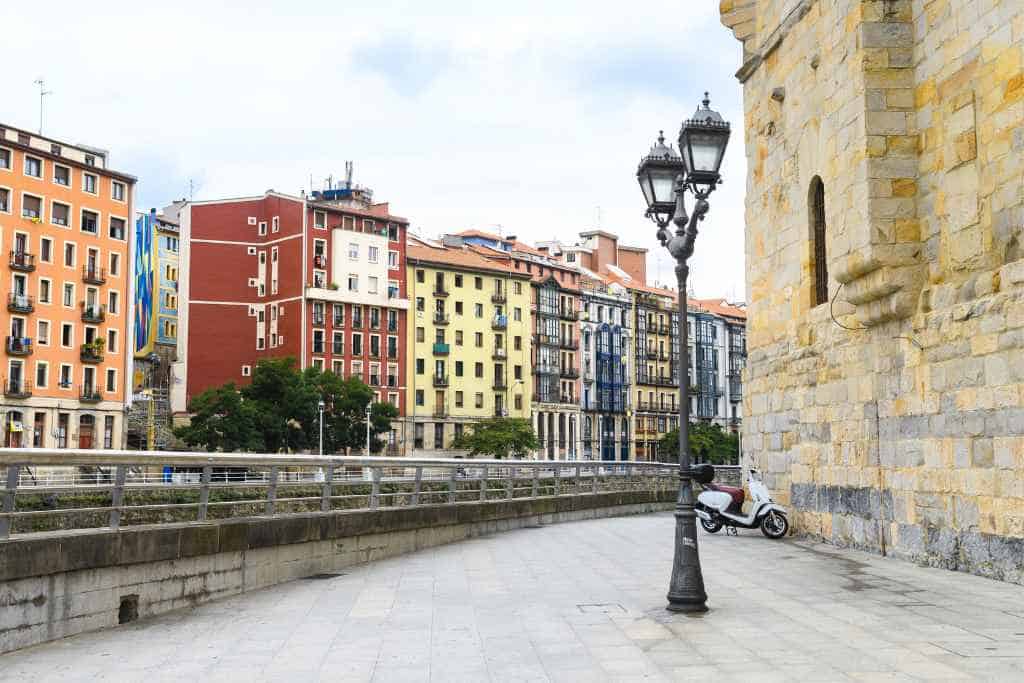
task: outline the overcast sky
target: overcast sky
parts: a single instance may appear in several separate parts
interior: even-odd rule
[[[619,234],[623,243],[649,247],[649,280],[674,283],[669,259],[655,241],[635,179],[635,167],[662,127],[674,141],[682,119],[693,113],[705,89],[735,129],[723,171],[728,182],[715,194],[699,240],[690,275],[698,297],[744,298],[742,201],[745,174],[740,87],[733,75],[740,63],[740,45],[718,21],[717,0],[651,0],[630,3],[593,0],[446,1],[227,0],[156,3],[48,0],[35,11],[19,0],[0,3],[0,25],[9,27],[0,43],[0,62],[7,66],[0,122],[36,130],[39,116],[38,76],[46,80],[45,135],[110,149],[114,168],[140,177],[137,207],[161,206],[187,194],[191,178],[197,200],[256,194],[270,188],[293,194],[344,174],[344,161],[355,161],[355,178],[426,236],[472,228],[500,231],[530,241],[555,238],[572,243],[580,231],[599,227]]]

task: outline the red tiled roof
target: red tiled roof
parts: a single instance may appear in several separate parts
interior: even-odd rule
[[[470,248],[438,247],[409,243],[407,247],[407,259],[412,262],[429,263],[447,266],[459,267],[474,270],[481,270],[506,274],[521,277],[527,277],[526,273],[519,273],[507,267],[503,267],[495,260],[483,257]]]

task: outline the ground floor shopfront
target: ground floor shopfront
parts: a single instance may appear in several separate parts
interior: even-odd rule
[[[6,401],[0,404],[3,428],[3,447],[15,448],[98,449],[121,449],[123,444],[124,412],[121,403],[101,402],[94,404],[82,404],[78,402],[40,398],[20,401]]]

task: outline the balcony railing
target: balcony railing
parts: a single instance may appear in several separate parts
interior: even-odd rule
[[[433,296],[440,298],[445,298],[451,295],[449,291],[443,287],[435,287],[433,290]]]
[[[104,357],[104,346],[95,342],[91,343],[83,343],[80,348],[80,358],[82,362],[93,363],[98,363],[103,361]]]
[[[433,323],[436,325],[448,325],[450,321],[450,317],[447,313],[439,311],[435,311],[433,317]]]
[[[504,291],[497,291],[491,295],[491,299],[492,303],[499,304],[503,304],[507,302],[507,297]]]
[[[102,394],[98,386],[88,384],[82,384],[79,397],[81,402],[91,403],[95,403],[102,400]]]
[[[579,314],[575,309],[567,308],[560,308],[559,313],[559,317],[565,320],[574,321],[578,320]]]
[[[571,338],[561,338],[559,341],[559,346],[564,349],[570,350],[574,350],[578,349],[578,340]]]
[[[7,354],[15,356],[26,356],[31,354],[33,350],[33,341],[31,338],[14,336],[8,336],[6,342]]]
[[[25,272],[29,272],[34,271],[36,267],[35,262],[35,255],[25,252],[11,251],[9,264],[12,269]]]
[[[492,319],[491,327],[495,330],[503,330],[507,328],[507,316],[503,315],[495,315]]]
[[[101,285],[106,282],[106,276],[104,268],[94,265],[86,264],[83,268],[82,278],[84,282],[88,284]]]
[[[562,378],[569,379],[579,379],[579,372],[576,368],[568,367],[564,367],[560,369],[560,374]]]
[[[445,343],[433,343],[433,355],[448,355],[450,352],[450,348],[449,344]]]
[[[82,311],[81,316],[82,321],[88,323],[101,323],[105,321],[105,305],[89,304],[83,301],[81,304]]]
[[[7,310],[11,312],[20,313],[31,313],[34,309],[33,297],[22,294],[10,293],[8,297]]]
[[[4,396],[8,398],[12,398],[16,399],[27,398],[32,395],[32,387],[31,382],[22,378],[14,378],[4,381]]]
[[[433,374],[433,386],[438,387],[445,387],[449,386],[450,381],[448,375],[443,375]]]
[[[492,385],[492,389],[496,391],[502,391],[506,390],[508,386],[506,380],[503,378],[497,377],[493,379]]]
[[[435,406],[432,412],[433,416],[439,418],[443,418],[448,416],[448,412],[446,407],[440,406]]]
[[[564,404],[571,404],[575,405],[576,401],[573,395],[569,394],[563,394],[560,398],[560,402]]]
[[[494,348],[492,351],[492,360],[507,360],[507,352],[505,348]]]

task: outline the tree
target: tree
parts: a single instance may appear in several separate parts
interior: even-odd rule
[[[300,372],[291,358],[260,361],[254,370],[251,383],[239,390],[231,383],[207,391],[192,400],[188,408],[194,416],[190,425],[175,431],[189,446],[224,451],[246,450],[268,452],[314,450],[318,449],[320,430],[319,401],[324,401],[324,453],[341,453],[347,448],[364,449],[366,441],[366,406],[370,405],[371,452],[379,452],[385,444],[377,436],[390,429],[392,419],[398,416],[398,410],[390,404],[373,402],[373,390],[356,377],[344,379],[312,367]]]
[[[689,426],[689,441],[691,454],[695,462],[706,462],[714,464],[730,464],[737,461],[739,444],[738,436],[731,432],[726,432],[718,424],[702,422],[691,422]],[[658,448],[658,459],[662,461],[678,461],[678,449],[679,433],[678,429],[673,429],[661,438]]]
[[[245,400],[232,382],[219,387],[210,389],[193,398],[188,407],[193,415],[190,424],[175,430],[175,434],[191,447],[202,447],[208,450],[231,451],[265,451],[265,444],[258,426],[258,416],[254,405]]]
[[[496,417],[477,422],[455,438],[452,444],[453,449],[470,451],[471,456],[483,455],[496,459],[500,459],[508,457],[523,458],[532,450],[539,448],[539,443],[530,421],[524,419]]]

